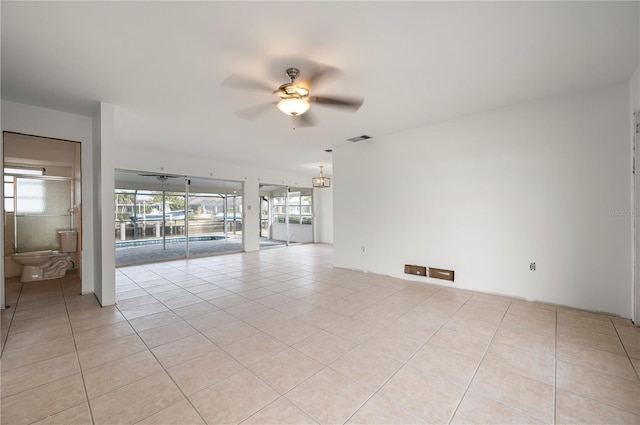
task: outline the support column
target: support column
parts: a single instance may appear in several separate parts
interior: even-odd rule
[[[114,129],[114,109],[113,105],[101,102],[97,113],[94,117],[93,127],[94,147],[94,168],[100,176],[94,183],[94,190],[97,194],[94,200],[96,210],[99,215],[100,233],[94,240],[94,245],[98,258],[94,272],[94,287],[95,293],[102,306],[107,306],[115,304],[115,235],[113,230],[114,220],[113,206],[115,202],[115,175],[114,160],[115,150],[113,133]]]
[[[242,227],[244,251],[246,252],[259,250],[260,209],[259,198],[259,182],[253,182],[245,181],[243,184],[243,220]]]

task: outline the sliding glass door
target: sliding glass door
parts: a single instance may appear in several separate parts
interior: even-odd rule
[[[242,250],[242,199],[240,183],[182,177],[118,171],[116,175],[115,207],[116,265],[131,264],[208,255],[225,252]]]
[[[209,255],[223,252],[242,251],[242,231],[243,227],[242,210],[242,196],[237,194],[201,193],[192,193],[189,198],[189,224],[188,228],[189,234],[189,256],[198,256]]]
[[[271,239],[284,242],[285,244],[296,243],[306,243],[313,242],[313,224],[312,189],[279,187],[271,190],[268,199],[270,199],[272,216],[270,232]]]

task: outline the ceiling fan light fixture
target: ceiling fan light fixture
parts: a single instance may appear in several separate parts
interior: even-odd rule
[[[259,105],[235,112],[238,117],[245,119],[252,119],[269,109],[271,105],[276,105],[284,114],[294,117],[305,114],[310,108],[311,102],[327,107],[346,109],[355,112],[362,106],[364,99],[346,96],[309,96],[312,89],[316,83],[329,77],[333,78],[341,73],[337,68],[310,62],[315,69],[300,83],[296,82],[301,70],[297,68],[288,68],[285,72],[290,81],[283,84],[273,91],[268,84],[237,74],[232,74],[222,82],[223,86],[268,92],[279,97],[276,101]],[[300,127],[311,127],[315,125],[314,120],[308,115],[294,121],[294,130],[296,125]]]
[[[310,107],[308,100],[292,97],[294,98],[285,98],[280,100],[277,104],[278,109],[284,113],[291,116],[296,116],[304,114]]]
[[[323,166],[320,166],[320,172],[319,177],[316,177],[312,178],[312,186],[315,188],[326,188],[331,186],[331,178],[325,177],[323,174]]]

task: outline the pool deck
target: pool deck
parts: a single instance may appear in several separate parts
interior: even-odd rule
[[[181,258],[185,258],[186,242],[167,242],[163,248],[163,244],[154,244],[125,247],[120,247],[115,250],[116,258],[116,266],[121,266],[133,264],[148,263],[165,260]],[[233,235],[226,239],[197,241],[189,241],[189,258],[236,252],[242,252],[242,235]],[[285,242],[272,240],[260,237],[260,249],[265,248],[285,245]]]

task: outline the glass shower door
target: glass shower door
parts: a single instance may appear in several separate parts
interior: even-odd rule
[[[28,252],[42,250],[57,250],[59,245],[57,232],[61,230],[69,230],[72,224],[70,209],[72,205],[71,196],[71,181],[67,179],[61,179],[22,177],[16,177],[15,198],[15,212],[16,252]]]

